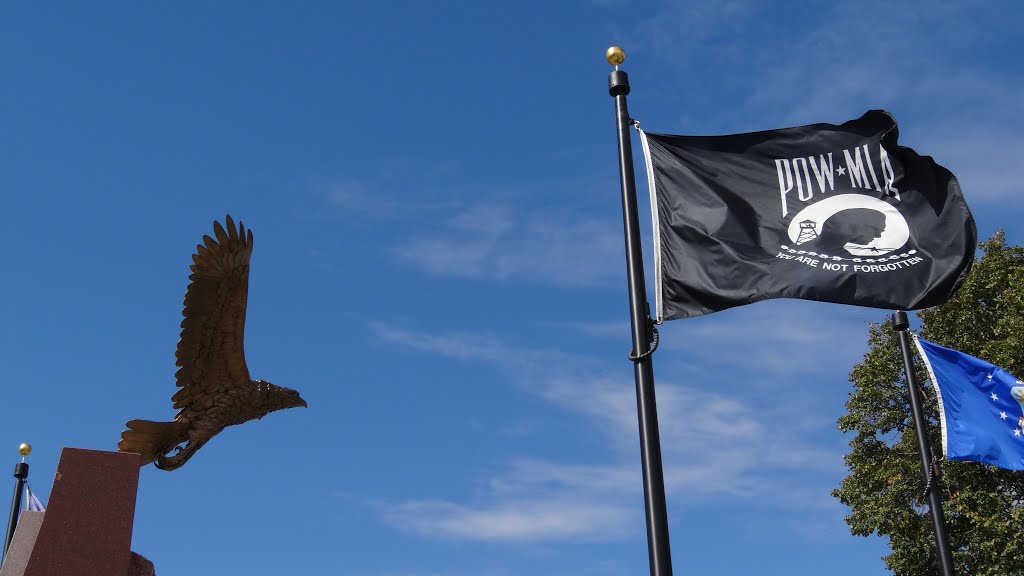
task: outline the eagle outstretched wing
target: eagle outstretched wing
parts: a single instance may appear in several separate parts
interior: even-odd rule
[[[226,218],[226,229],[218,222],[214,223],[215,240],[206,234],[192,257],[190,280],[185,296],[180,338],[176,353],[178,370],[175,375],[177,386],[181,388],[173,397],[174,407],[184,412],[207,408],[213,394],[220,390],[236,386],[250,386],[250,377],[244,355],[243,341],[248,289],[249,264],[253,246],[253,235],[239,222],[237,228],[229,214]]]

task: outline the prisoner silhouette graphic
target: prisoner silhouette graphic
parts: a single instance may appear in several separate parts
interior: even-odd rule
[[[880,237],[885,230],[886,216],[875,210],[864,208],[852,208],[837,212],[820,224],[821,229],[816,238],[803,244],[802,247],[830,255],[839,254],[841,250],[850,253],[846,248],[848,244],[863,246],[868,244]]]
[[[907,222],[894,205],[881,199],[861,194],[850,193],[833,196],[807,206],[795,215],[788,226],[787,234],[790,240],[802,249],[841,259],[850,255],[864,257],[876,257],[903,248],[911,237]]]

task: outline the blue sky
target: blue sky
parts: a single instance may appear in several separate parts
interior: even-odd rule
[[[1017,168],[1024,149],[1024,77],[1018,53],[1023,11],[1013,3],[790,3],[596,0],[504,3],[4,3],[0,8],[0,232],[6,264],[0,354],[7,397],[0,420],[0,440],[13,466],[20,441],[33,443],[30,483],[46,499],[62,446],[114,450],[126,419],[172,419],[174,355],[190,253],[214,221],[230,213],[255,231],[245,347],[252,375],[300,390],[310,405],[223,432],[178,472],[142,469],[133,544],[164,576],[195,573],[391,576],[648,573],[629,335],[612,98],[607,95],[606,47],[618,43],[627,49],[631,114],[652,132],[716,134],[852,119],[873,108],[889,109],[900,123],[902,141],[957,173],[983,238],[1004,227],[1010,243],[1024,243]],[[846,375],[865,350],[866,322],[884,320],[884,311],[796,301],[773,301],[664,325],[655,364],[675,574],[884,574],[885,541],[849,535],[843,506],[828,495],[844,475],[845,438],[834,426],[851,389]],[[651,264],[648,203],[641,195],[646,263]]]

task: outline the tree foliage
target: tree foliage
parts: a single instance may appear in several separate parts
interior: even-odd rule
[[[850,473],[832,493],[852,510],[846,520],[855,535],[877,534],[888,538],[892,553],[882,559],[897,576],[918,576],[938,573],[935,543],[898,340],[888,321],[869,326],[869,351],[849,375],[855,388],[846,405],[848,412],[837,421],[841,431],[854,434],[845,461]],[[919,313],[922,337],[984,359],[1024,377],[1024,248],[1006,245],[1002,231],[980,245],[985,254],[976,262],[962,288],[945,304]],[[957,574],[983,576],[1024,575],[1024,474],[974,462],[942,461],[940,487],[950,543]],[[922,388],[933,454],[941,456],[942,447],[937,405],[922,364],[917,358],[917,378]]]

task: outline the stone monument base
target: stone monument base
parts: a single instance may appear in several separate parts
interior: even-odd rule
[[[139,458],[137,454],[65,448],[62,452],[46,512],[23,512],[0,572],[0,576],[44,576],[65,575],[88,576],[154,576],[153,563],[130,551],[139,474]]]

